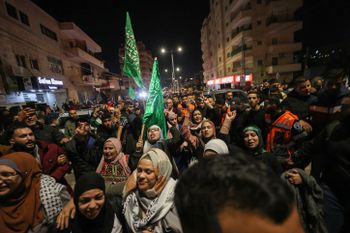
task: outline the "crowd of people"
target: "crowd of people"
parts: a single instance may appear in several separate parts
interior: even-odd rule
[[[246,103],[228,90],[222,102],[204,91],[183,90],[180,94],[164,93],[164,116],[166,120],[166,135],[163,135],[161,125],[153,125],[143,130],[144,103],[126,98],[101,104],[91,105],[91,114],[87,116],[78,116],[76,103],[65,104],[64,108],[69,116],[64,122],[60,122],[60,109],[47,107],[43,109],[29,103],[20,109],[4,109],[1,113],[0,178],[0,232],[74,232],[143,232],[178,232],[275,232],[340,233],[350,232],[350,146],[350,93],[345,84],[346,74],[343,69],[331,69],[321,78],[313,79],[298,77],[288,86],[275,79],[265,80],[261,85],[248,87]],[[74,176],[74,182],[65,180],[69,176]]]

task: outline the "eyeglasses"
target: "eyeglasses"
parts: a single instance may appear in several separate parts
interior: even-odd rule
[[[9,180],[13,178],[19,174],[16,172],[0,172],[0,179],[3,180]]]

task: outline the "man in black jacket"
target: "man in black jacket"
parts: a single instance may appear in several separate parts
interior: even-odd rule
[[[83,174],[91,171],[95,171],[100,161],[102,153],[99,150],[95,138],[91,135],[90,130],[90,125],[88,121],[84,119],[77,119],[76,125],[75,136],[66,144],[64,148],[69,159],[72,163],[73,171],[74,169],[75,179],[77,179]]]

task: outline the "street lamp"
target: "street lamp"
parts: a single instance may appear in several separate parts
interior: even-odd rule
[[[173,54],[175,51],[181,53],[183,51],[182,47],[178,47],[176,50],[172,50],[168,51],[164,48],[161,49],[161,53],[164,54],[168,52],[170,52],[172,64],[172,81],[173,87],[174,89],[178,89],[178,87],[175,87],[175,83],[179,84],[176,81],[175,75],[174,62],[174,58]],[[177,66],[176,71],[180,71],[180,68],[178,67]],[[176,90],[173,91],[176,92]]]

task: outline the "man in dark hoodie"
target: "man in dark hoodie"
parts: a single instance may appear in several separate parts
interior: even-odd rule
[[[317,102],[311,105],[310,106],[310,111],[312,118],[312,124],[314,135],[317,135],[324,127],[327,124],[332,120],[336,113],[340,112],[341,108],[340,104],[342,100],[345,96],[349,95],[349,92],[344,85],[343,82],[346,77],[346,73],[344,69],[330,69],[326,74],[324,78],[326,81],[324,89],[320,91]]]

